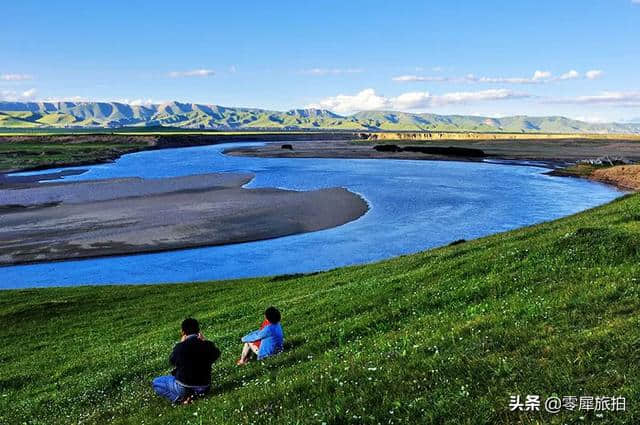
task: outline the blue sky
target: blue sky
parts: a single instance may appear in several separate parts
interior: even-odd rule
[[[640,119],[640,0],[484,1],[375,1],[271,2],[171,1],[49,2],[25,0],[3,4],[3,23],[0,27],[0,99],[9,100],[93,100],[160,103],[169,100],[284,110],[309,106],[324,107],[344,114],[359,110],[376,109],[499,116],[519,114],[538,115],[562,115],[594,121]]]

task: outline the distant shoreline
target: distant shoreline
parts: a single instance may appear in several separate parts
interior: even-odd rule
[[[628,178],[619,183],[616,176],[592,176],[585,174],[576,175],[569,169],[580,160],[612,155],[620,155],[640,163],[640,143],[635,136],[592,135],[529,134],[431,133],[434,139],[428,138],[428,133],[402,132],[398,133],[334,132],[202,132],[160,133],[154,134],[90,133],[39,135],[18,134],[0,136],[0,149],[8,159],[0,163],[0,188],[23,187],[44,178],[52,180],[83,170],[55,172],[36,176],[16,176],[11,173],[45,170],[66,167],[76,167],[112,162],[125,154],[148,150],[200,146],[237,142],[268,142],[265,146],[257,148],[235,147],[225,150],[225,154],[239,156],[294,158],[349,158],[457,161],[502,161],[509,165],[533,165],[548,168],[551,175],[585,178],[613,185],[629,191]],[[457,155],[434,155],[417,152],[381,152],[373,148],[377,145],[395,145],[402,146],[434,146],[482,150],[484,157]],[[45,155],[34,155],[29,149],[41,150]],[[293,149],[281,149],[288,142]],[[71,153],[65,155],[65,149],[69,149]],[[78,155],[72,148],[78,148]]]
[[[121,134],[95,133],[31,135],[27,134],[0,135],[0,153],[4,154],[5,158],[0,158],[0,186],[13,180],[6,175],[13,173],[45,170],[55,168],[84,166],[112,162],[125,154],[151,150],[201,146],[238,142],[286,141],[315,140],[350,140],[357,136],[351,132],[324,132],[320,133],[280,132],[249,132],[233,134],[212,132],[203,134],[185,132],[177,134]],[[39,151],[45,155],[36,154]]]
[[[605,156],[622,156],[635,162],[640,162],[640,142],[626,139],[620,140],[575,139],[552,139],[546,140],[530,139],[516,140],[487,138],[476,140],[449,140],[434,142],[410,140],[391,140],[382,142],[377,140],[308,142],[291,144],[290,149],[275,143],[268,143],[260,147],[232,147],[224,151],[226,155],[271,158],[335,158],[358,159],[383,159],[439,161],[485,162],[498,161],[506,165],[523,165],[543,167],[549,169],[548,175],[583,178],[612,185],[623,190],[638,190],[639,185],[630,187],[628,169],[623,178],[620,173],[609,173],[603,176],[601,171],[592,175],[588,173],[577,174],[569,171],[579,160],[594,159]],[[430,154],[401,149],[397,151],[374,149],[378,146],[402,146],[448,147],[454,154]],[[481,151],[483,156],[471,156],[455,154],[455,148],[462,152],[471,148]]]

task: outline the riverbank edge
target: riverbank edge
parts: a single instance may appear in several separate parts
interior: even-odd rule
[[[71,138],[89,141],[99,141],[103,142],[114,141],[129,143],[145,143],[146,146],[132,148],[130,151],[120,153],[112,152],[106,153],[100,160],[83,160],[32,166],[0,169],[0,186],[8,174],[28,172],[70,167],[78,167],[109,163],[113,162],[124,155],[138,152],[165,149],[205,146],[238,142],[289,141],[328,140],[351,140],[356,136],[352,133],[333,132],[335,133],[309,133],[305,134],[293,133],[244,133],[234,134],[167,134],[153,135],[105,134],[98,133],[94,134],[33,135],[18,134],[14,135],[0,135],[0,148],[5,143],[28,141],[42,141],[50,143],[63,143],[67,139]],[[84,143],[81,141],[73,143]]]
[[[515,158],[509,155],[491,155],[480,158],[473,156],[450,156],[403,152],[403,157],[391,152],[375,152],[379,156],[355,155],[332,155],[330,151],[320,153],[316,156],[310,155],[297,155],[287,151],[277,155],[252,148],[231,147],[222,151],[225,155],[261,158],[287,158],[310,159],[382,159],[405,160],[436,161],[473,162],[490,163],[513,166],[530,166],[548,169],[544,174],[557,177],[563,177],[578,178],[608,185],[627,192],[640,192],[640,183],[636,186],[628,185],[613,176],[603,177],[589,173],[574,172],[572,168],[577,167],[577,162],[565,159],[555,159],[532,157]],[[599,167],[592,170],[605,170],[613,167]]]
[[[205,146],[237,142],[266,142],[270,145],[276,145],[276,142],[297,141],[304,142],[308,141],[351,142],[357,139],[363,143],[371,142],[371,134],[347,132],[317,133],[266,133],[212,134],[162,134],[158,135],[102,134],[30,135],[0,135],[0,144],[15,141],[31,140],[62,141],[70,138],[106,141],[113,140],[134,143],[147,143],[146,147],[135,148],[126,152],[110,152],[100,160],[81,161],[8,169],[0,169],[0,188],[21,185],[42,180],[44,176],[11,176],[11,174],[71,167],[80,167],[113,162],[124,155],[144,151],[188,147]],[[554,159],[535,157],[515,157],[511,155],[489,155],[482,158],[474,157],[438,155],[427,155],[420,153],[404,153],[402,157],[390,152],[377,152],[377,157],[354,155],[334,155],[329,148],[326,152],[318,152],[312,156],[300,156],[291,152],[275,155],[252,149],[238,148],[224,149],[223,154],[239,156],[304,158],[367,159],[400,159],[434,161],[485,162],[496,161],[506,165],[521,165],[542,167],[550,170],[547,174],[560,177],[576,177],[610,185],[625,191],[638,191],[640,186],[630,186],[612,177],[604,178],[587,174],[576,173],[571,170],[578,162],[565,159]],[[48,174],[46,180],[56,180],[68,175],[69,171],[61,171]],[[527,135],[527,138],[539,139],[541,135]],[[85,170],[75,170],[74,174],[81,173]],[[404,143],[417,140],[400,140]],[[438,140],[444,143],[448,140]]]
[[[622,191],[634,193],[640,192],[640,165],[626,165],[622,166],[618,165],[610,166],[590,167],[585,171],[581,171],[581,165],[573,165],[563,168],[555,169],[546,173],[551,176],[583,179],[612,186]],[[629,182],[627,176],[617,173],[610,173],[620,168],[633,168],[637,171],[635,177],[635,181]]]

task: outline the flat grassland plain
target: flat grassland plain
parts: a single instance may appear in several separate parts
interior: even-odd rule
[[[640,422],[640,195],[628,195],[604,206],[563,219],[387,261],[308,275],[170,285],[82,287],[0,291],[0,360],[0,423],[232,424],[237,423],[437,423],[470,424],[571,423],[634,424]],[[174,407],[154,396],[150,386],[152,377],[169,372],[168,355],[178,337],[179,322],[188,315],[200,319],[205,335],[216,342],[224,354],[214,366],[212,394],[190,405]],[[285,352],[263,362],[236,368],[241,336],[260,322],[263,309],[270,304],[281,308],[287,343]],[[511,412],[508,407],[510,396],[625,396],[626,411],[609,411]]]

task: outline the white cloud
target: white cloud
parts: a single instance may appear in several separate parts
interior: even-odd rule
[[[550,79],[552,74],[548,71],[544,71],[536,70],[532,78],[533,81],[537,81]]]
[[[128,102],[125,102],[132,106],[146,106],[154,104],[152,103],[154,102],[150,99],[135,99]]]
[[[44,102],[74,102],[78,103],[85,102],[89,102],[96,101],[96,100],[85,98],[87,97],[77,96],[64,96],[62,97],[49,97],[42,99],[38,100]]]
[[[27,74],[8,73],[6,74],[0,74],[0,80],[5,81],[22,81],[34,79],[33,78],[32,76]]]
[[[439,82],[462,83],[494,83],[517,84],[531,84],[547,82],[552,80],[550,71],[537,71],[530,77],[477,77],[472,74],[468,74],[463,77],[451,77],[408,75],[402,75],[392,78],[393,81],[405,83],[410,82]]]
[[[575,70],[568,71],[558,77],[554,77],[550,71],[546,71],[536,70],[531,77],[490,77],[476,76],[472,73],[462,77],[428,76],[410,75],[402,75],[391,78],[394,82],[439,82],[462,83],[480,83],[503,84],[538,84],[577,79],[581,78],[581,74]],[[584,77],[592,80],[598,78],[603,74],[602,71],[593,70],[585,73]]]
[[[473,92],[461,92],[447,93],[443,95],[433,97],[433,105],[437,106],[484,101],[497,100],[518,99],[532,97],[528,94],[524,93],[519,93],[506,89],[490,89],[486,90]]]
[[[441,82],[450,81],[450,79],[446,77],[423,76],[409,75],[400,75],[402,76],[393,77],[392,80],[399,82]]]
[[[476,77],[472,74],[468,74],[463,81],[473,83],[479,82],[480,83],[495,83],[518,84],[529,84],[534,83],[533,78],[513,77]]]
[[[183,71],[173,71],[168,74],[170,78],[196,77],[206,77],[214,75],[216,73],[212,70],[208,69],[195,69],[197,70]]]
[[[389,100],[392,109],[399,110],[410,110],[428,107],[432,102],[434,97],[428,92],[407,92],[409,93],[404,93],[396,97]]]
[[[610,120],[598,115],[586,115],[588,116],[581,115],[583,116],[579,116],[571,117],[576,120],[580,121],[592,123],[606,123],[612,121]]]
[[[473,74],[468,74],[463,77],[426,76],[408,75],[403,75],[391,78],[393,81],[400,82],[440,82],[463,83],[495,83],[518,84],[531,84],[547,82],[552,80],[552,74],[547,71],[535,71],[532,77],[478,77]]]
[[[640,106],[640,92],[636,91],[630,91],[628,92],[603,92],[597,95],[581,96],[569,98],[564,98],[552,99],[545,101],[548,103],[573,104],[600,104],[622,106]]]
[[[347,69],[335,68],[331,69],[327,68],[313,68],[311,69],[303,70],[302,73],[304,74],[317,76],[334,75],[354,74],[358,73],[362,73],[363,71],[362,69],[354,68],[345,68]]]
[[[309,105],[310,108],[328,109],[337,113],[349,113],[364,110],[375,110],[386,109],[391,106],[390,99],[377,95],[373,89],[365,89],[355,95],[343,95],[341,94],[334,97],[329,97],[322,100],[316,104]]]
[[[588,70],[585,75],[587,79],[592,80],[600,78],[603,74],[603,71],[601,70]]]
[[[13,101],[17,100],[17,96],[16,92],[7,90],[0,90],[0,101]]]
[[[23,92],[22,93],[22,98],[29,99],[33,98],[34,97],[36,93],[36,89],[34,87]]]
[[[457,104],[464,104],[484,101],[513,99],[531,97],[524,93],[518,93],[505,89],[495,89],[471,92],[456,92],[434,95],[428,92],[407,92],[394,97],[387,97],[376,94],[374,89],[368,88],[354,95],[340,95],[324,99],[307,107],[312,108],[328,109],[343,114],[369,110],[413,110]]]
[[[477,116],[491,118],[495,118],[497,119],[502,118],[513,115],[513,113],[495,112],[483,112],[475,111],[471,113],[468,115],[473,116]]]
[[[68,102],[81,103],[104,102],[108,103],[112,102],[135,106],[147,106],[165,103],[165,100],[159,100],[139,98],[134,99],[122,98],[114,100],[112,99],[103,99],[89,98],[81,96],[64,96],[60,97],[49,97],[38,100],[44,102]]]
[[[161,101],[155,101],[149,98],[147,99],[137,98],[139,99],[131,99],[123,98],[125,99],[120,99],[116,101],[119,103],[127,104],[133,106],[151,106],[149,105],[164,103]]]
[[[467,75],[464,79],[468,82],[493,83],[520,84],[530,84],[543,83],[546,79],[543,77],[548,73],[540,71],[536,71],[533,76],[529,78],[525,77],[476,77],[472,74]]]
[[[17,92],[13,90],[0,90],[0,100],[5,101],[9,101],[13,102],[18,101],[32,101],[36,93],[36,88],[32,88],[22,92]]]
[[[558,78],[561,80],[569,80],[576,79],[580,78],[580,74],[576,71],[575,70],[571,70],[563,74]]]

